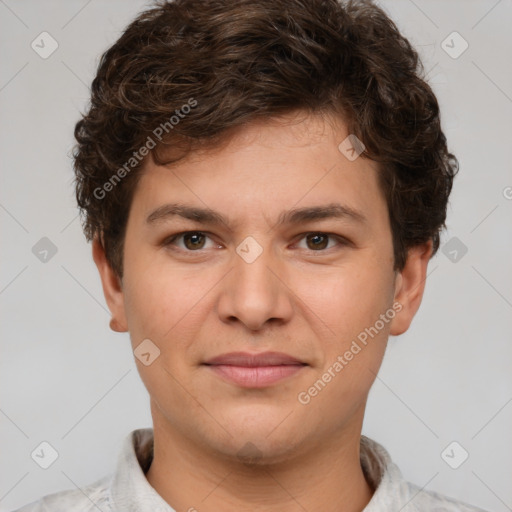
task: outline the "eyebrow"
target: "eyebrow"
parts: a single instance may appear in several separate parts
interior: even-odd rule
[[[311,221],[335,218],[341,218],[350,220],[359,223],[367,223],[366,217],[359,211],[353,208],[336,203],[332,203],[327,205],[296,208],[283,212],[279,216],[277,225],[294,224],[298,224]],[[208,208],[203,208],[174,203],[170,203],[159,207],[149,214],[145,222],[151,224],[165,221],[173,217],[177,216],[200,223],[215,225],[223,224],[229,226],[231,222],[219,213]]]

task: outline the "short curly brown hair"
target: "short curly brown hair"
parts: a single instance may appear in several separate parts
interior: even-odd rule
[[[447,149],[446,139],[441,129],[438,101],[423,77],[423,69],[415,50],[384,11],[368,0],[177,0],[160,2],[137,17],[101,59],[92,87],[90,107],[75,127],[74,163],[77,201],[83,216],[83,227],[88,241],[99,236],[110,264],[120,278],[123,272],[123,243],[130,205],[144,159],[153,157],[158,164],[161,145],[183,148],[182,156],[201,146],[214,146],[248,122],[301,110],[311,113],[341,114],[350,132],[362,140],[366,148],[362,156],[379,162],[379,181],[387,202],[394,245],[395,270],[403,269],[409,248],[433,240],[434,254],[439,247],[440,231],[445,225],[447,203],[459,162]]]

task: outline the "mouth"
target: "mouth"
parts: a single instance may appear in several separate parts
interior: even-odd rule
[[[268,352],[257,354],[253,354],[242,352],[234,352],[221,355],[209,360],[203,364],[219,377],[240,387],[251,388],[260,388],[267,387],[295,375],[309,365],[287,354],[275,352]]]

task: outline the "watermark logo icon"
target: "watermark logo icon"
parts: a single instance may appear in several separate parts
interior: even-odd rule
[[[457,237],[452,237],[449,241],[444,244],[442,250],[443,254],[453,263],[457,263],[465,256],[468,251],[468,247]]]
[[[469,458],[469,453],[456,441],[452,441],[441,453],[441,458],[453,469],[457,469]]]
[[[247,263],[252,263],[262,254],[263,250],[261,246],[252,236],[248,236],[237,246],[236,251],[239,256]]]
[[[338,146],[339,151],[350,161],[354,161],[363,153],[366,148],[363,142],[354,134],[349,134]]]
[[[441,48],[453,59],[457,59],[467,50],[469,46],[468,42],[464,39],[462,35],[456,31],[452,31],[441,43]]]
[[[263,454],[259,448],[251,442],[247,442],[237,453],[237,457],[244,463],[251,464],[261,459]]]
[[[33,40],[31,44],[31,48],[43,59],[47,59],[57,50],[59,46],[57,41],[47,32],[43,31]]]
[[[56,245],[47,237],[42,237],[32,248],[32,252],[42,263],[46,263],[55,256],[58,250]]]
[[[160,355],[160,350],[156,344],[149,339],[144,339],[134,350],[134,355],[143,365],[148,366],[152,364]]]
[[[56,449],[47,441],[43,441],[33,450],[31,454],[31,458],[43,469],[47,469],[58,459],[59,455]]]

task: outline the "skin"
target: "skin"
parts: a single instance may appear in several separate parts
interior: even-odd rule
[[[294,114],[247,124],[219,148],[200,151],[171,166],[157,166],[150,158],[145,162],[129,213],[124,250],[124,271],[122,281],[108,265],[100,242],[93,242],[93,256],[98,267],[115,331],[129,332],[133,350],[148,337],[161,353],[148,367],[136,359],[139,372],[150,396],[155,438],[153,462],[146,477],[159,494],[177,511],[361,511],[371,499],[374,489],[366,482],[359,461],[359,441],[368,393],[381,364],[389,335],[405,333],[421,302],[428,263],[432,250],[431,242],[410,249],[404,270],[394,272],[392,239],[386,202],[377,182],[377,164],[361,156],[351,163],[337,148],[349,133],[340,118]],[[219,354],[236,351],[257,352],[282,351],[308,364],[296,374],[268,387],[248,390],[222,379],[201,363]],[[398,300],[402,309],[306,406],[298,401],[298,393],[308,390],[349,347],[358,334],[374,324]],[[358,211],[367,219],[362,223],[349,218],[329,218],[293,224],[277,224],[280,213],[296,208],[330,205],[335,202]],[[156,209],[170,202],[212,209],[226,218],[226,224],[212,225],[172,216],[148,224],[147,217]],[[254,238],[264,251],[253,263],[247,263],[235,250],[248,235]],[[200,230],[206,237],[187,241],[182,237],[170,242],[173,234]],[[240,454],[252,447],[257,456],[245,461]],[[321,232],[335,237],[308,240],[307,235]]]

